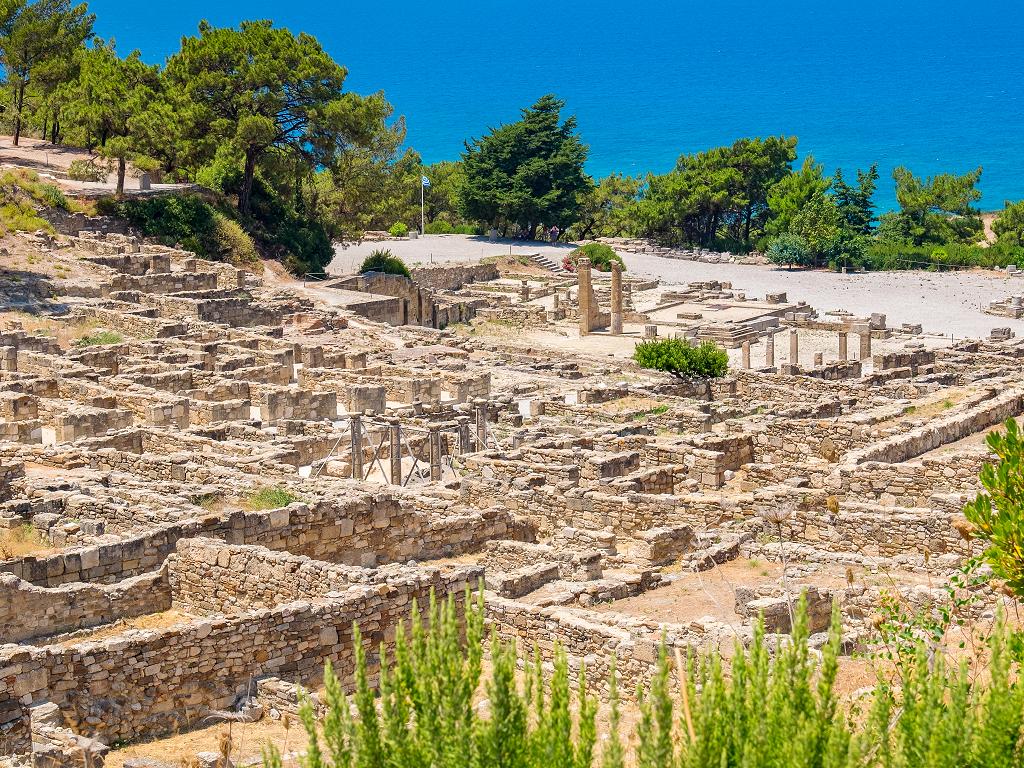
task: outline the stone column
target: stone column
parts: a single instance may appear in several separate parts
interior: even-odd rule
[[[559,309],[560,295],[556,290],[553,294],[553,310],[556,311]]]
[[[520,301],[524,303],[530,301],[531,293],[528,281],[522,279],[519,293]]]
[[[849,359],[848,354],[848,334],[845,330],[838,333],[839,341],[839,357],[840,361],[846,361]]]
[[[389,423],[390,461],[390,482],[394,485],[401,485],[403,481],[401,429],[401,420],[397,418],[392,418]]]
[[[823,364],[823,353],[818,352],[814,354],[814,359],[813,357],[815,367],[821,367]]]
[[[775,367],[775,341],[774,343],[775,333],[773,330],[769,330],[767,335],[765,338],[765,367],[771,368]]]
[[[246,274],[245,270],[239,269],[236,272],[236,288],[240,290],[245,289]]]
[[[459,453],[463,454],[472,453],[470,422],[469,416],[460,416],[456,418],[458,426]]]
[[[750,341],[748,339],[742,343],[742,369],[751,369],[751,348]]]
[[[481,451],[486,449],[487,420],[487,406],[486,401],[478,400],[475,405],[477,450]]]
[[[644,328],[644,339],[656,339],[658,336],[658,326],[655,324],[647,324]]]
[[[791,329],[789,341],[790,343],[789,357],[788,364],[791,366],[799,366],[799,344],[798,331],[795,329]]]
[[[860,342],[860,360],[865,361],[870,360],[872,353],[872,341],[870,327],[862,331],[859,336]]]
[[[612,335],[621,335],[623,330],[623,306],[622,275],[621,266],[617,261],[613,261],[611,267],[611,300],[610,331]]]
[[[350,421],[351,443],[351,456],[352,478],[362,480],[364,476],[363,469],[362,434],[361,415],[356,413],[349,414]]]
[[[590,335],[591,330],[593,293],[591,279],[591,264],[588,258],[582,256],[577,263],[578,294],[579,312],[579,330],[580,336]]]
[[[440,481],[442,477],[441,440],[441,434],[439,428],[433,426],[429,428],[428,437],[430,476],[432,481]]]

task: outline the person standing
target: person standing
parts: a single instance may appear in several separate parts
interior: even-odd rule
[[[560,231],[557,225],[552,225],[549,233],[550,237],[550,242],[555,244],[558,240],[560,235]]]

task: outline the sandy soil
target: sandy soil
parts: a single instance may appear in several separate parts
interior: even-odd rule
[[[1024,321],[985,315],[980,308],[992,300],[1024,292],[1024,277],[1008,277],[1002,273],[978,270],[958,272],[885,272],[843,275],[824,271],[790,271],[769,266],[697,263],[645,255],[623,254],[629,270],[634,276],[659,278],[668,284],[685,284],[692,281],[725,280],[752,296],[762,296],[767,292],[786,291],[791,302],[803,300],[820,311],[843,309],[861,316],[876,312],[886,313],[890,328],[905,323],[921,323],[927,333],[951,334],[955,339],[987,336],[993,327],[1010,326],[1019,335],[1024,334]],[[465,262],[502,254],[521,255],[540,253],[558,260],[573,247],[568,244],[555,246],[515,241],[488,242],[486,238],[456,235],[425,236],[419,239],[338,247],[328,271],[334,275],[351,271],[373,248],[386,247],[409,263]]]

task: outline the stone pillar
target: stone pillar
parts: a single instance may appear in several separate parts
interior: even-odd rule
[[[432,481],[440,481],[442,477],[442,462],[441,455],[442,451],[441,440],[441,434],[439,428],[432,426],[428,432],[429,461],[430,467],[430,476]]]
[[[351,445],[351,456],[352,478],[362,480],[364,476],[363,471],[362,432],[361,415],[356,413],[352,413],[348,415],[350,419]]]
[[[799,344],[798,331],[795,329],[791,329],[789,341],[790,343],[789,357],[788,364],[791,366],[799,366]]]
[[[487,422],[487,406],[486,401],[478,400],[475,405],[477,451],[485,450],[486,446]]]
[[[819,367],[823,366],[823,353],[818,352],[814,354],[814,359],[813,357],[815,367]]]
[[[553,295],[553,310],[556,311],[559,309],[560,295],[556,290]]]
[[[840,361],[848,361],[848,334],[845,330],[838,333],[839,341],[839,357]]]
[[[769,330],[767,335],[765,338],[765,367],[771,368],[775,368],[775,341],[774,343],[775,334],[773,330]]]
[[[394,485],[401,485],[403,481],[401,427],[401,420],[397,418],[392,418],[389,423],[390,461],[390,482]]]
[[[525,303],[529,301],[531,296],[530,286],[526,280],[522,280],[521,285],[519,291],[519,295],[521,302]]]
[[[655,324],[647,324],[644,328],[644,339],[656,339],[658,336],[658,326]]]
[[[4,371],[13,372],[18,370],[18,352],[16,347],[11,346],[0,347],[0,370]]]
[[[579,332],[581,337],[589,335],[592,329],[593,297],[591,269],[591,264],[588,258],[582,256],[577,263],[579,318]]]
[[[750,341],[749,340],[742,342],[742,369],[751,369],[751,348]]]
[[[610,331],[612,335],[621,335],[623,330],[623,306],[622,275],[621,266],[617,261],[613,261],[611,267],[611,300]]]
[[[458,426],[458,431],[459,453],[463,454],[472,453],[470,422],[470,418],[467,416],[460,416],[456,418]]]
[[[870,327],[862,331],[859,336],[860,342],[860,361],[866,361],[870,359],[872,355],[872,341]]]
[[[245,289],[246,272],[239,268],[236,272],[236,288],[240,290]]]

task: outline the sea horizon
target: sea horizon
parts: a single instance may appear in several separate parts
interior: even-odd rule
[[[161,63],[204,18],[217,25],[234,25],[243,19],[271,18],[276,24],[315,35],[331,55],[350,70],[346,88],[361,93],[383,90],[408,127],[407,143],[428,163],[457,159],[465,141],[518,116],[519,111],[547,92],[563,98],[591,152],[586,168],[596,179],[613,172],[635,175],[667,172],[681,154],[724,145],[744,136],[797,135],[801,158],[812,154],[831,174],[840,166],[848,176],[877,162],[881,176],[876,201],[881,211],[896,207],[891,170],[903,164],[922,177],[945,172],[962,173],[983,165],[981,209],[993,210],[1024,195],[1024,21],[1007,0],[988,3],[984,14],[962,15],[952,4],[911,0],[892,10],[879,0],[867,0],[856,8],[826,8],[801,0],[768,11],[749,0],[734,0],[710,8],[694,3],[651,2],[627,8],[604,0],[547,4],[526,0],[512,6],[459,1],[428,7],[399,0],[385,20],[368,4],[305,2],[282,6],[261,0],[205,4],[194,0],[144,7],[122,0],[92,0],[99,35],[116,38],[121,54],[137,48],[148,62]]]

